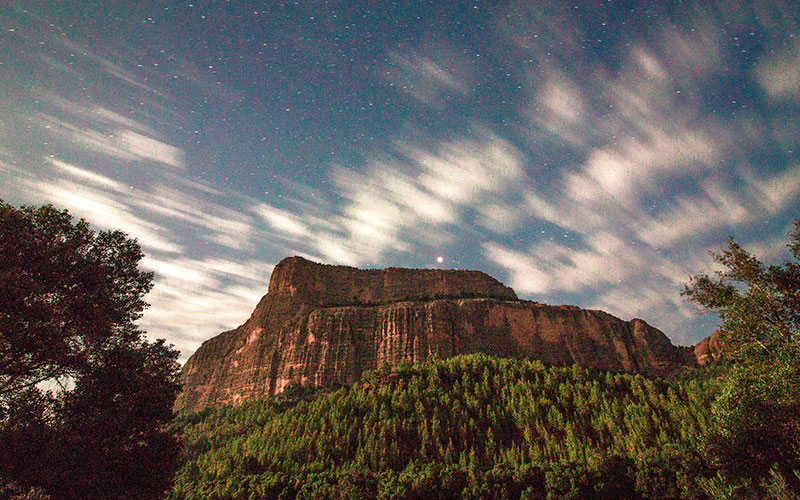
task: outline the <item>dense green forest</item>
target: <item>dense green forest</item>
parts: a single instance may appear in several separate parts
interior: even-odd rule
[[[0,270],[0,295],[14,300],[0,300],[0,499],[159,499],[165,491],[172,500],[341,499],[535,499],[800,499],[800,218],[787,244],[795,261],[766,266],[732,240],[712,257],[727,270],[691,277],[683,292],[692,301],[720,315],[720,359],[707,368],[690,367],[668,380],[566,367],[547,367],[537,361],[469,355],[417,364],[404,363],[365,373],[355,386],[328,393],[292,387],[280,395],[241,405],[172,416],[178,384],[177,352],[162,341],[147,342],[136,324],[153,276],[136,269],[142,255],[136,242],[118,231],[93,233],[84,220],[74,224],[68,213],[49,206],[17,209],[0,201]],[[61,385],[60,392],[39,385],[47,381]]]
[[[368,372],[356,386],[327,394],[304,394],[300,390],[275,398],[183,416],[180,422],[187,455],[172,494],[172,499],[451,498],[703,498],[702,482],[714,473],[698,451],[711,420],[709,409],[718,389],[712,376],[671,382],[634,375],[595,372],[575,367],[546,367],[538,361],[498,359],[479,354]]]
[[[577,367],[546,367],[540,362],[471,355],[367,372],[356,386],[327,394],[308,392],[295,388],[280,396],[243,405],[183,415],[173,424],[184,440],[184,461],[171,494],[171,499],[458,499],[797,499],[800,495],[800,228],[799,218],[787,244],[795,261],[766,266],[732,240],[712,257],[726,269],[709,275],[691,276],[682,294],[721,317],[720,340],[724,348],[724,360],[668,380],[591,371]]]

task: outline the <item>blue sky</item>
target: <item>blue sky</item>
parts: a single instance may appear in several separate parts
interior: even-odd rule
[[[188,356],[207,338],[243,323],[266,290],[272,267],[284,256],[301,255],[317,261],[374,268],[390,266],[480,269],[513,287],[523,299],[601,309],[626,319],[640,317],[662,330],[676,343],[691,344],[714,331],[718,319],[700,314],[679,295],[688,276],[714,269],[708,254],[732,235],[763,260],[786,259],[785,236],[800,211],[800,13],[797,2],[641,2],[485,2],[445,3],[413,2],[33,2],[13,0],[0,10],[0,197],[14,205],[52,203],[86,219],[97,229],[120,228],[138,240],[147,255],[141,266],[156,273],[149,308],[141,323],[151,337],[166,338]]]

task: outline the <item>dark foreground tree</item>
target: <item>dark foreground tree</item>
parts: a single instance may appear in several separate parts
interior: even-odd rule
[[[0,201],[0,496],[63,499],[151,499],[160,497],[168,489],[177,463],[178,443],[165,429],[173,416],[172,405],[179,390],[177,352],[162,341],[149,343],[135,324],[147,304],[142,299],[152,286],[152,275],[136,268],[142,254],[138,244],[119,231],[94,233],[83,219],[74,224],[71,216],[50,206],[16,208]]]
[[[683,293],[693,301],[719,314],[722,320],[720,331],[724,350],[733,363],[721,394],[713,408],[718,423],[716,429],[707,439],[707,450],[728,479],[745,478],[737,487],[741,496],[777,495],[769,489],[782,488],[800,496],[800,372],[800,252],[800,218],[790,234],[788,246],[795,260],[779,265],[766,266],[730,238],[724,250],[711,256],[726,269],[711,277],[704,275],[691,277]]]

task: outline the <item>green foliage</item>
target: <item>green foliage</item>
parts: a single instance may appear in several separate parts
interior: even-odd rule
[[[448,499],[645,498],[703,498],[695,479],[710,474],[701,457],[694,452],[708,426],[707,409],[713,396],[713,383],[691,381],[683,383],[649,379],[642,376],[593,372],[576,367],[547,367],[537,362],[472,355],[420,364],[404,364],[367,373],[356,386],[320,396],[280,397],[180,417],[187,457],[171,495],[171,499],[322,498]]]
[[[706,484],[720,497],[733,498],[776,497],[776,488],[800,497],[800,482],[797,477],[800,465],[800,261],[800,219],[795,221],[796,229],[790,233],[788,246],[795,260],[779,265],[765,266],[730,238],[723,251],[711,254],[725,269],[712,278],[705,275],[692,277],[684,292],[690,299],[710,310],[719,313],[723,321],[720,330],[723,349],[732,362],[727,373],[723,374],[724,387],[713,406],[715,425],[705,441],[705,449],[711,461],[722,470]]]
[[[74,224],[71,216],[50,206],[15,208],[0,201],[0,444],[0,495],[58,499],[155,498],[167,490],[177,460],[177,440],[163,428],[172,418],[172,406],[179,387],[177,352],[162,341],[148,343],[134,323],[146,306],[143,297],[151,288],[152,275],[136,268],[142,255],[138,244],[118,231],[94,233],[83,219]]]

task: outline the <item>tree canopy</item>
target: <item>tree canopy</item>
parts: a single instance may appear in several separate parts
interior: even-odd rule
[[[599,372],[577,367],[546,367],[539,361],[492,358],[481,353],[412,364],[407,362],[363,374],[357,385],[328,394],[300,391],[179,417],[187,454],[170,497],[174,500],[235,499],[476,499],[518,500],[525,499],[705,499],[698,482],[708,469],[695,449],[709,421],[707,409],[714,392],[713,381],[665,381],[637,375]]]
[[[152,286],[152,275],[137,268],[142,255],[139,245],[120,231],[93,232],[84,220],[74,221],[69,212],[49,206],[16,208],[0,200],[0,443],[0,496],[34,492],[46,498],[156,498],[168,488],[178,451],[176,440],[164,429],[172,417],[172,405],[179,390],[177,352],[162,341],[148,342],[135,323],[147,305],[143,298]]]
[[[789,236],[788,247],[794,260],[778,265],[765,265],[731,238],[720,252],[713,252],[712,257],[724,268],[713,276],[701,275],[691,277],[683,292],[691,300],[721,316],[720,337],[724,352],[733,364],[725,379],[724,389],[713,407],[716,424],[706,443],[707,450],[728,477],[719,480],[730,484],[732,478],[743,478],[731,492],[748,498],[769,493],[763,483],[769,478],[787,483],[787,487],[795,494],[800,494],[800,338],[800,235],[800,218]]]

